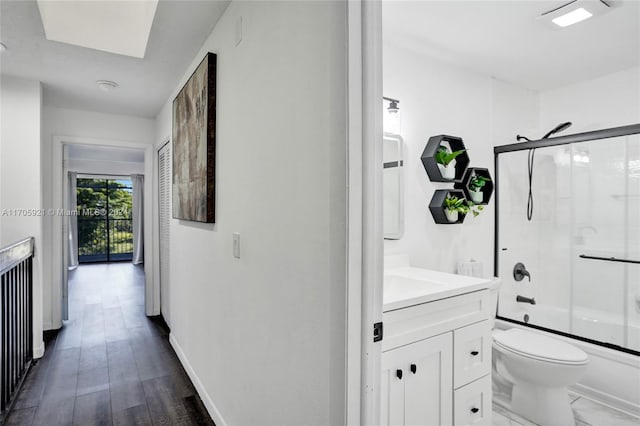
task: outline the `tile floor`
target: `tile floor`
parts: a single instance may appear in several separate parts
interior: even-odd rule
[[[636,426],[640,425],[640,418],[633,417],[623,412],[614,409],[591,400],[574,394],[570,394],[572,407],[574,412],[575,422],[575,426]],[[502,406],[494,403],[493,408],[493,426],[536,426],[537,425],[511,412]],[[572,425],[544,425],[547,426],[574,426]]]
[[[14,407],[7,420],[7,425],[169,425],[213,425],[201,401],[168,342],[168,331],[165,324],[157,318],[146,317],[144,313],[144,277],[143,268],[129,263],[82,265],[70,274],[69,291],[69,319],[59,333],[47,333],[45,356],[32,367]]]

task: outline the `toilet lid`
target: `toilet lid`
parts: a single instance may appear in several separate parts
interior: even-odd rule
[[[580,349],[566,342],[546,336],[542,334],[514,328],[493,335],[494,343],[505,349],[519,354],[523,356],[560,363],[585,363],[589,360],[586,353]]]

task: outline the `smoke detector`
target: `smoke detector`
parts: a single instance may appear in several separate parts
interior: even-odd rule
[[[97,80],[96,83],[100,90],[101,90],[105,92],[110,92],[114,90],[118,87],[118,84],[115,82],[107,80]]]

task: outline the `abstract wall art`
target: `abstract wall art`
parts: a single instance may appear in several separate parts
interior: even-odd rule
[[[215,172],[216,120],[216,66],[217,58],[214,53],[208,53],[173,101],[172,139],[173,153],[173,169],[172,192],[173,217],[177,219],[211,223],[215,223]]]

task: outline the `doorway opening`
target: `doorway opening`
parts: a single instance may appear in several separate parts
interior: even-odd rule
[[[85,177],[79,176],[77,180],[77,199],[78,259],[79,263],[129,261],[133,260],[133,223],[132,212],[133,200],[131,179],[126,176],[107,178]]]

